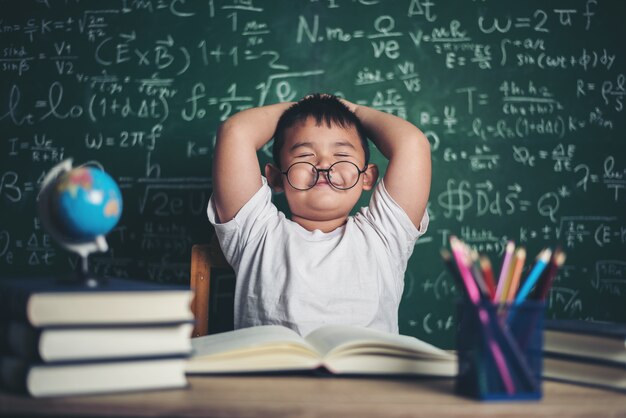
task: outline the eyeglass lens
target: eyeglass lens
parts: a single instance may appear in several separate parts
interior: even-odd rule
[[[317,169],[314,165],[307,162],[301,162],[293,164],[287,171],[287,178],[290,184],[296,189],[305,190],[312,188],[318,182],[318,176],[326,175],[327,179],[334,188],[345,190],[355,186],[361,173],[358,167],[352,163],[345,160],[335,163],[325,170],[321,169]]]

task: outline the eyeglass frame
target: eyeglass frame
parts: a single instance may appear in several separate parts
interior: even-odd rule
[[[306,191],[311,189],[316,186],[320,176],[320,172],[325,173],[329,184],[334,188],[338,190],[350,190],[356,186],[360,178],[361,174],[364,174],[367,170],[367,165],[361,170],[358,165],[350,161],[345,160],[341,160],[335,162],[325,169],[320,169],[310,162],[302,161],[295,162],[288,167],[286,171],[281,171],[281,174],[286,176],[288,182],[290,186],[297,190],[302,191]],[[353,165],[357,169],[358,173],[355,183],[351,186],[347,188],[342,188],[335,186],[330,178],[330,171],[332,167],[340,163],[348,163]],[[288,174],[290,169],[297,164],[307,164],[313,167],[316,172],[316,176],[315,180],[310,187],[304,189],[295,187],[290,181]]]

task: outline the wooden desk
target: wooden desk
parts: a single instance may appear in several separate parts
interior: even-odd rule
[[[452,395],[453,380],[413,379],[405,380],[383,379],[307,377],[297,376],[259,377],[194,377],[189,379],[190,387],[186,390],[174,390],[112,395],[65,398],[33,399],[23,396],[0,393],[0,415],[13,417],[22,415],[69,416],[110,416],[255,417],[279,418],[296,416],[329,418],[336,417],[470,417],[609,417],[626,417],[626,396],[621,393],[544,381],[544,399],[538,402],[482,403]]]

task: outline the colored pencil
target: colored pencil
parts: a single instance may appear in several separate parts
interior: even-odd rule
[[[510,283],[507,291],[506,302],[513,302],[516,293],[519,287],[521,276],[525,261],[526,257],[526,251],[523,247],[516,250],[515,263],[510,280]]]
[[[527,298],[531,291],[538,281],[546,267],[550,261],[552,255],[552,251],[547,248],[542,251],[538,254],[537,260],[533,268],[521,287],[515,298],[515,304],[520,304]]]
[[[469,250],[470,257],[471,263],[471,270],[473,274],[475,280],[484,299],[489,300],[491,299],[491,295],[490,290],[484,277],[482,269],[480,266],[478,254],[475,250]]]
[[[496,287],[492,267],[489,258],[483,255],[484,256],[480,256],[479,262],[483,273],[483,276],[487,285],[492,300],[495,297]]]
[[[477,305],[480,301],[480,292],[474,279],[469,269],[464,248],[460,241],[455,236],[451,236],[450,239],[451,249],[465,287],[469,296],[471,301]]]
[[[515,249],[515,245],[513,241],[509,241],[506,246],[504,258],[498,280],[496,292],[494,299],[494,301],[501,301],[504,288],[508,286],[508,278],[511,260]]]
[[[507,303],[508,294],[512,279],[515,269],[517,257],[519,253],[516,251],[520,248],[516,248],[510,260],[508,271],[504,279],[502,287],[502,291],[500,297],[497,301],[498,303],[503,304]]]
[[[539,300],[545,300],[551,287],[555,277],[557,276],[558,271],[562,266],[566,259],[566,255],[558,247],[554,252],[550,265],[546,272],[542,275],[540,283],[537,286],[537,288],[533,294],[533,298]]]
[[[455,236],[451,236],[450,241],[452,252],[455,259],[466,290],[471,302],[477,307],[480,320],[483,328],[485,339],[493,358],[504,386],[507,393],[511,394],[515,393],[515,387],[505,358],[496,340],[491,331],[490,322],[494,323],[493,317],[490,319],[488,312],[480,304],[480,292],[469,270],[467,257],[464,246]],[[495,326],[499,325],[496,320]]]
[[[450,240],[452,252],[456,262],[462,282],[465,287],[470,301],[476,306],[481,324],[486,345],[489,349],[503,384],[507,393],[513,394],[516,390],[507,359],[504,354],[503,350],[508,351],[511,363],[521,374],[532,390],[536,390],[537,384],[524,357],[510,333],[505,329],[491,311],[485,308],[480,300],[480,292],[476,283],[471,282],[472,276],[469,268],[471,263],[469,249],[464,243],[453,236]],[[498,341],[494,332],[502,342],[502,347]],[[449,252],[446,256],[451,259]],[[443,252],[444,258],[447,252]]]

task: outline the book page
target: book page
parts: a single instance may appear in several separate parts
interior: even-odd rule
[[[363,354],[359,355],[341,356],[330,359],[324,363],[325,367],[333,373],[338,374],[373,375],[412,375],[427,376],[452,377],[456,375],[458,367],[456,361],[440,361],[432,359],[427,359],[413,358],[398,356],[387,356]]]
[[[285,327],[273,325],[248,328],[195,338],[191,340],[193,351],[185,367],[188,374],[234,373],[243,373],[265,371],[309,370],[320,366],[320,357],[313,347],[295,332]]]
[[[321,360],[312,351],[301,349],[300,347],[283,345],[270,345],[236,353],[226,353],[200,357],[193,357],[188,360],[185,369],[187,374],[241,373],[283,371],[310,370],[320,368]]]
[[[549,330],[544,331],[544,351],[554,353],[561,353],[573,355],[583,356],[620,362],[626,365],[626,353],[624,340],[612,338],[606,338],[598,335],[586,334],[579,334]]]
[[[282,326],[274,325],[265,325],[205,336],[191,339],[192,348],[192,357],[215,356],[220,355],[231,356],[246,352],[265,349],[269,346],[290,346],[299,348],[299,351],[309,351],[315,354],[315,348],[305,341],[301,336],[291,329]]]
[[[371,354],[409,356],[429,359],[448,360],[455,360],[454,355],[413,337],[388,333],[371,329],[349,326],[334,325],[321,327],[307,335],[306,340],[325,358],[332,356],[347,355],[367,352]]]

